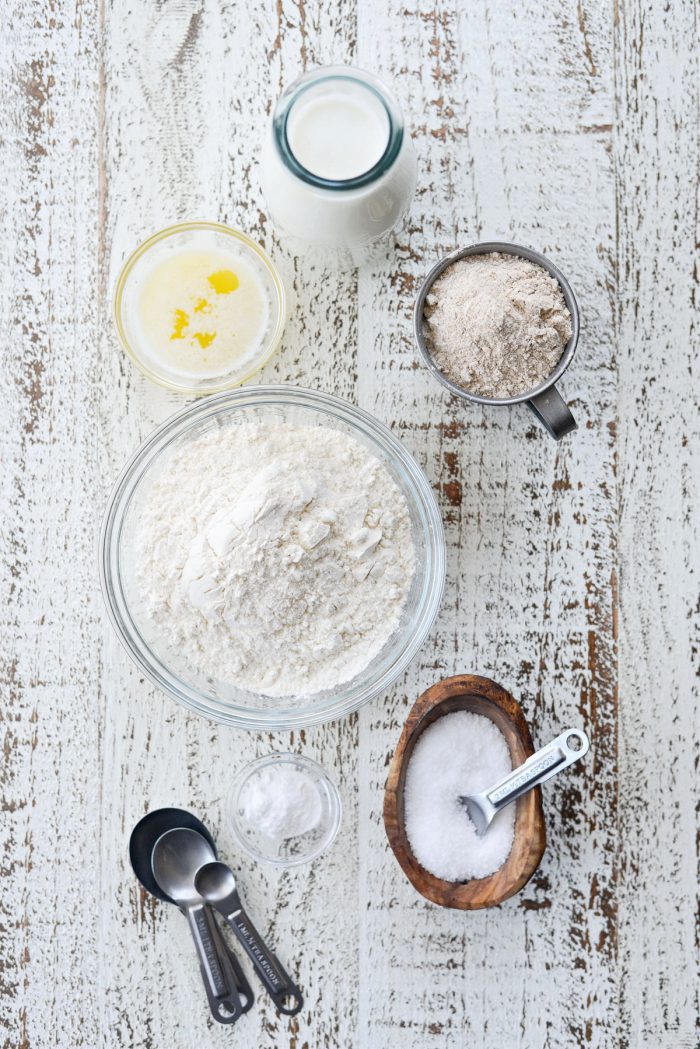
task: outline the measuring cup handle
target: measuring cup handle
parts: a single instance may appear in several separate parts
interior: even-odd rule
[[[303,1005],[303,998],[299,989],[293,982],[276,957],[265,944],[245,911],[241,906],[238,910],[226,915],[226,919],[251,960],[261,981],[280,1012],[286,1015],[293,1015],[299,1012]]]
[[[498,811],[536,786],[546,781],[584,756],[589,750],[589,739],[584,731],[576,729],[569,729],[530,757],[527,761],[486,792],[487,801]],[[579,749],[574,749],[568,744],[571,737],[575,738],[579,744]]]
[[[226,992],[226,986],[215,945],[215,935],[212,934],[211,919],[205,907],[188,907],[185,912],[190,927],[190,931],[199,957],[200,964],[206,976],[207,982],[214,997],[222,997]]]
[[[540,421],[552,437],[558,440],[577,428],[577,424],[566,403],[553,384],[547,389],[529,399],[527,403],[533,413]]]

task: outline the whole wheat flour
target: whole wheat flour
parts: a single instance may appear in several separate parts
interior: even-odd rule
[[[427,298],[424,312],[426,341],[436,366],[452,381],[469,392],[489,398],[504,398],[530,392],[549,376],[560,359],[572,333],[571,317],[559,284],[544,268],[520,257],[499,252],[465,257],[451,264],[435,281]]]
[[[176,450],[149,491],[134,540],[144,611],[171,646],[201,673],[268,696],[305,695],[340,685],[364,669],[397,627],[412,579],[414,560],[409,513],[405,499],[381,462],[355,439],[340,431],[286,423],[256,422],[223,427]]]

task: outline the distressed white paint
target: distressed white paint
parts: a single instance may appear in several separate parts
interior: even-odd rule
[[[697,754],[699,430],[693,339],[697,340],[698,27],[693,1],[566,4],[298,0],[273,2],[41,0],[6,2],[0,46],[3,163],[0,310],[3,333],[3,769],[2,1020],[7,1049],[236,1045],[378,1049],[691,1046],[697,1044]],[[442,501],[449,546],[449,581],[442,615],[420,657],[386,697],[347,721],[289,737],[236,734],[184,713],[139,678],[106,625],[97,586],[95,535],[110,485],[130,450],[181,401],[149,385],[125,360],[115,341],[108,297],[121,261],[141,237],[172,220],[209,216],[244,227],[273,253],[290,287],[292,308],[283,348],[261,378],[332,389],[385,419],[423,464]],[[412,699],[439,676],[457,671],[489,673],[520,697],[540,741],[567,721],[586,724],[594,738],[591,761],[545,789],[550,844],[541,869],[522,894],[492,913],[443,912],[414,895],[386,848],[380,816],[386,763]],[[269,226],[255,177],[256,145],[274,97],[305,67],[330,61],[356,63],[391,78],[414,133],[420,160],[419,190],[405,229],[373,265],[340,275],[291,254]],[[502,235],[548,253],[572,278],[584,319],[580,353],[562,384],[581,429],[557,447],[524,411],[484,411],[452,402],[418,365],[411,341],[411,303],[421,275],[446,249]],[[125,844],[134,821],[150,807],[175,803],[204,814],[236,867],[251,911],[297,971],[309,1004],[295,1021],[280,1020],[263,997],[232,1034],[208,1022],[184,921],[142,896],[129,868]],[[340,782],[346,816],[336,848],[312,869],[276,875],[234,855],[221,815],[223,794],[234,769],[256,754],[291,746],[319,759]]]

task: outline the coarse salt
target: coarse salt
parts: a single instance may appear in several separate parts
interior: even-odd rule
[[[515,805],[508,806],[498,814],[483,837],[478,836],[465,807],[459,800],[461,796],[480,792],[492,786],[512,769],[509,749],[504,736],[489,718],[467,711],[456,711],[441,717],[424,731],[416,744],[407,768],[404,797],[406,833],[415,858],[427,871],[444,880],[458,882],[486,877],[500,868],[510,853],[514,837]]]

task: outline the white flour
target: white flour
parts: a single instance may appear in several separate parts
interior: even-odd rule
[[[229,425],[177,449],[151,488],[135,540],[135,555],[146,613],[177,652],[200,672],[268,696],[303,695],[338,686],[364,669],[396,629],[412,578],[414,561],[409,514],[405,499],[381,462],[356,440],[340,431],[281,422]]]

